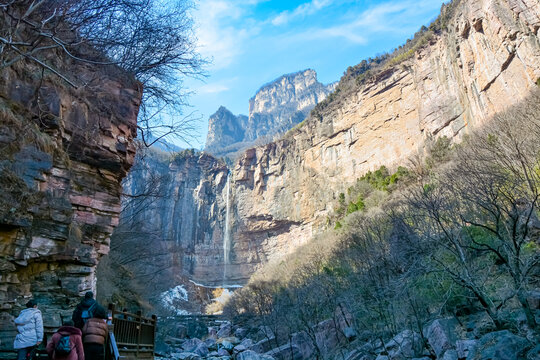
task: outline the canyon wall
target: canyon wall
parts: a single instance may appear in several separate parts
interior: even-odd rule
[[[61,318],[69,318],[81,295],[96,288],[95,270],[100,258],[109,251],[111,233],[118,222],[120,210],[121,181],[131,167],[135,154],[133,139],[136,135],[136,123],[142,92],[141,85],[114,66],[102,67],[76,61],[62,54],[51,52],[46,60],[75,85],[70,85],[33,62],[22,60],[0,71],[0,181],[2,190],[0,196],[0,350],[11,350],[16,331],[12,321],[30,298],[36,299],[43,314],[45,328],[49,330],[61,325]]]
[[[318,109],[302,123],[276,141],[244,151],[229,168],[207,154],[185,153],[183,159],[163,162],[164,173],[172,178],[163,181],[167,195],[148,208],[147,222],[154,221],[162,232],[149,247],[165,242],[179,245],[169,256],[175,258],[175,274],[208,286],[244,284],[261,264],[291,252],[322,230],[337,201],[336,197],[366,172],[384,165],[391,168],[406,164],[410,156],[422,153],[436,137],[446,136],[457,142],[466,133],[484,124],[495,114],[525,98],[540,78],[540,4],[535,0],[457,0],[443,10],[444,30],[436,33],[410,57],[382,69],[349,89],[339,88],[325,102],[325,106]],[[270,109],[280,110],[280,101],[262,101],[263,95],[250,101],[250,110],[254,113]],[[228,253],[224,248],[225,228],[229,228],[231,245]],[[147,174],[137,181],[142,184],[150,182],[152,177]],[[282,98],[272,91],[264,94],[269,99]],[[234,116],[221,108],[222,118]],[[157,282],[173,286],[169,280]],[[231,185],[227,192],[227,176]]]
[[[336,196],[369,170],[385,165],[391,167],[406,163],[410,156],[423,152],[426,145],[436,137],[446,136],[457,141],[465,133],[484,124],[492,115],[525,98],[540,78],[540,4],[535,0],[489,0],[469,1],[456,1],[446,30],[430,39],[429,43],[416,52],[413,57],[385,70],[347,94],[337,94],[324,110],[310,117],[297,129],[275,142],[246,151],[231,170],[233,215],[231,226],[233,240],[232,259],[239,264],[250,261],[255,248],[259,259],[266,260],[279,257],[305,242],[325,225],[326,218],[336,203]],[[245,272],[246,280],[251,272]]]

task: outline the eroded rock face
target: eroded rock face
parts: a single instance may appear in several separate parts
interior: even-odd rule
[[[504,2],[491,0],[470,1],[462,0],[458,4],[447,32],[435,37],[412,58],[380,75],[376,80],[367,83],[352,93],[332,103],[317,117],[308,118],[304,126],[278,141],[245,152],[232,168],[233,218],[233,258],[240,261],[250,257],[250,245],[263,247],[261,261],[281,256],[302,243],[323,227],[337,196],[366,172],[384,165],[390,167],[405,164],[409,157],[423,151],[429,140],[444,135],[457,141],[465,133],[484,124],[495,114],[520,101],[537,88],[536,82],[540,75],[540,44],[538,34],[540,23],[540,4],[535,0],[525,0]]]
[[[326,220],[336,202],[336,197],[366,172],[384,165],[391,167],[405,164],[409,157],[421,152],[432,139],[443,135],[457,141],[465,133],[484,124],[495,114],[525,98],[531,91],[540,75],[540,46],[538,35],[540,24],[540,4],[535,0],[506,1],[484,0],[462,0],[457,3],[454,15],[448,21],[448,30],[434,37],[410,59],[385,71],[347,95],[339,94],[319,115],[307,119],[303,125],[278,141],[244,151],[232,166],[205,180],[198,170],[170,172],[184,177],[176,183],[193,183],[185,193],[188,199],[171,197],[163,209],[184,208],[184,202],[195,204],[201,201],[195,190],[201,183],[219,184],[206,187],[205,207],[214,209],[212,213],[199,210],[201,231],[196,237],[191,229],[179,243],[193,244],[184,259],[184,270],[197,282],[208,285],[243,284],[260,265],[273,259],[278,259],[304,244],[325,226]],[[281,102],[290,97],[295,88],[294,81],[285,77],[277,83],[263,88],[251,102],[249,122],[258,114],[280,112]],[[223,251],[227,196],[229,200],[230,261],[225,268]],[[194,220],[181,219],[171,209],[162,225],[168,229]],[[300,87],[306,89],[314,77],[304,75]],[[198,206],[189,205],[189,214],[197,213]],[[225,192],[227,170],[229,174],[230,190]],[[278,89],[290,91],[288,95],[279,96]],[[253,132],[252,137],[261,135],[245,128],[245,133]]]
[[[92,65],[54,58],[57,69],[68,76],[79,87],[73,88],[52,75],[42,75],[42,70],[34,64],[22,61],[0,72],[0,179],[2,190],[0,196],[0,318],[0,350],[10,349],[16,332],[11,320],[31,297],[36,298],[43,313],[45,327],[50,329],[61,324],[61,317],[69,317],[80,295],[89,290],[94,290],[96,284],[95,269],[100,257],[109,252],[109,237],[117,223],[120,210],[121,181],[131,167],[135,154],[133,139],[136,135],[136,121],[142,93],[142,86],[115,67],[99,68]]]
[[[208,134],[206,142],[205,150],[217,156],[224,156],[247,148],[257,143],[266,143],[271,141],[274,136],[285,132],[305,119],[316,104],[325,99],[328,94],[334,90],[335,84],[325,85],[317,81],[317,75],[314,70],[309,69],[295,73],[285,75],[265,85],[258,90],[254,97],[249,100],[249,116],[240,115],[236,116],[223,107],[210,117]]]

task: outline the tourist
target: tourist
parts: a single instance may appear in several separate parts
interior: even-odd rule
[[[99,306],[93,316],[93,317],[87,320],[82,330],[83,336],[83,343],[85,359],[88,360],[104,360],[104,345],[108,335],[107,314],[103,307]]]
[[[82,341],[82,331],[74,326],[73,321],[69,320],[64,322],[63,326],[59,328],[48,343],[46,349],[50,359],[55,360],[59,359],[66,360],[83,360],[85,359]]]
[[[82,329],[84,325],[87,320],[93,317],[96,312],[106,312],[104,308],[93,298],[94,296],[92,292],[88,291],[85,295],[83,299],[76,307],[73,313],[72,317],[75,327]]]
[[[15,323],[18,333],[14,342],[14,349],[18,352],[17,360],[27,360],[32,359],[38,346],[40,345],[43,339],[43,324],[41,312],[37,307],[37,304],[35,300],[30,300],[26,305],[26,309],[22,310],[18,317],[15,319]]]

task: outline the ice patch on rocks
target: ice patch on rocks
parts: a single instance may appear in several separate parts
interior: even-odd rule
[[[179,301],[188,302],[188,293],[186,289],[185,289],[183,285],[179,285],[175,287],[168,290],[164,292],[160,295],[160,299],[164,307],[172,311],[177,315],[189,315],[188,311],[181,309],[179,309],[177,305]]]

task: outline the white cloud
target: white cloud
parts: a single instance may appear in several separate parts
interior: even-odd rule
[[[213,94],[220,93],[226,91],[230,89],[227,85],[216,83],[212,84],[206,84],[198,88],[196,91],[199,94]]]
[[[314,14],[320,10],[332,4],[335,1],[329,0],[314,0],[300,5],[292,11],[283,11],[273,19],[272,19],[271,23],[276,26],[284,25],[288,23],[295,18],[299,17],[303,17]]]
[[[300,41],[334,38],[341,38],[353,44],[366,44],[369,40],[370,35],[375,33],[394,32],[392,33],[403,32],[410,22],[415,23],[414,27],[411,31],[418,27],[414,20],[418,18],[427,9],[432,9],[442,3],[431,0],[400,0],[386,2],[373,7],[356,14],[352,13],[348,14],[349,22],[345,21],[345,18],[337,25],[327,27],[313,28],[304,31],[290,36],[289,41]]]
[[[236,58],[242,54],[244,50],[243,45],[247,39],[259,30],[255,27],[241,26],[250,22],[245,19],[247,9],[265,0],[242,0],[238,1],[224,0],[202,0],[194,14],[196,26],[197,45],[201,54],[212,61],[214,69],[220,69],[228,67]]]

